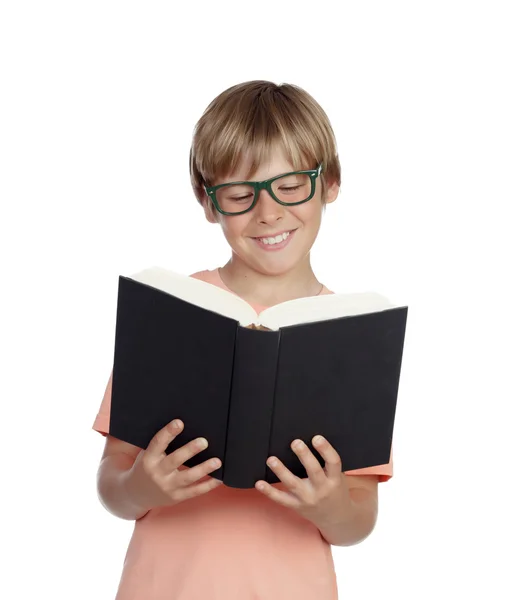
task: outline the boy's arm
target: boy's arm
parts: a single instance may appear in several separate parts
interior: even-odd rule
[[[217,458],[206,460],[200,464],[180,472],[180,467],[207,447],[207,440],[200,438],[193,439],[168,455],[165,450],[181,431],[183,426],[182,422],[178,419],[167,424],[155,434],[144,451],[137,447],[110,436],[107,437],[104,453],[98,471],[97,485],[99,497],[103,505],[114,515],[127,520],[138,520],[155,507],[169,507],[191,498],[207,493],[223,483],[209,475],[221,466],[221,461]]]
[[[339,514],[339,519],[335,522],[318,528],[323,538],[333,546],[345,546],[354,545],[366,539],[374,528],[377,519],[378,509],[378,483],[379,479],[377,475],[365,475],[361,476],[346,475],[352,502],[350,514]]]
[[[108,435],[107,435],[103,455],[97,473],[97,488],[100,501],[109,512],[120,518],[128,520],[135,520],[142,517],[148,510],[138,505],[133,497],[129,492],[126,485],[126,475],[133,465],[141,449],[133,445]]]

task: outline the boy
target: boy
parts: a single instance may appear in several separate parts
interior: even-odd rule
[[[111,377],[93,428],[107,436],[98,476],[98,492],[103,505],[117,517],[136,520],[116,600],[286,600],[336,600],[337,588],[331,545],[354,545],[369,535],[377,521],[377,482],[389,480],[393,473],[392,456],[389,464],[342,473],[342,459],[325,439],[315,447],[325,460],[324,470],[306,445],[292,446],[307,470],[308,478],[298,479],[280,463],[270,464],[281,483],[246,490],[228,488],[208,475],[219,467],[212,459],[189,469],[182,464],[206,447],[203,440],[195,440],[166,456],[165,449],[187,424],[177,420],[157,433],[145,451],[108,435],[111,388]],[[219,224],[233,254],[224,267],[191,275],[228,290],[249,302],[257,311],[294,298],[331,293],[313,274],[309,254],[319,230],[324,208],[339,195],[340,167],[330,121],[315,100],[299,87],[256,80],[229,88],[210,104],[196,126],[190,154],[191,184],[209,222]]]

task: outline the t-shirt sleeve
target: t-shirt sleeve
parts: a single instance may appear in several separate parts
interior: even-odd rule
[[[112,385],[112,371],[110,375],[99,410],[96,416],[92,429],[106,436],[109,432],[111,399]]]
[[[379,482],[385,482],[389,480],[393,477],[393,458],[392,445],[391,450],[390,456],[389,463],[376,466],[353,470],[344,472],[345,475],[378,475]]]

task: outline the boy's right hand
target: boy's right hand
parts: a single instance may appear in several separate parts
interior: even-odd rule
[[[191,485],[203,477],[216,470],[221,466],[221,462],[218,458],[210,459],[189,469],[180,471],[177,469],[185,462],[206,448],[208,442],[203,438],[197,438],[167,455],[165,451],[168,446],[184,428],[183,422],[177,419],[164,427],[153,437],[146,449],[139,452],[132,466],[126,473],[126,491],[138,505],[147,511],[160,506],[171,506],[183,501],[206,493],[222,484],[218,479],[210,478],[204,482],[195,485]]]

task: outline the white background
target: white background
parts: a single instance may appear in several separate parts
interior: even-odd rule
[[[373,290],[410,306],[394,436],[395,477],[379,487],[380,513],[376,530],[361,545],[333,549],[340,592],[344,599],[510,598],[511,590],[503,569],[509,565],[509,503],[510,303],[510,37],[505,2],[192,2],[27,2],[3,1],[0,10],[0,188],[2,465],[0,598],[113,599],[133,524],[111,516],[96,499],[95,475],[105,440],[91,429],[112,365],[118,276],[157,264],[186,274],[224,264],[230,253],[218,227],[207,223],[190,189],[187,159],[194,125],[210,101],[227,87],[252,78],[294,83],[308,90],[327,111],[336,133],[342,170],[341,195],[328,209],[312,259],[318,277],[335,292]]]

